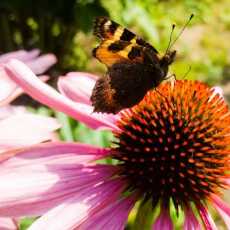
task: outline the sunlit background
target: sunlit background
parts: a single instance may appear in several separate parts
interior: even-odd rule
[[[192,13],[196,15],[173,47],[177,50],[177,59],[170,69],[170,73],[175,73],[178,79],[183,78],[189,79],[205,81],[209,84],[222,86],[227,99],[230,100],[230,0],[180,0],[176,1],[164,0],[113,0],[109,1],[103,0],[42,0],[38,1],[26,0],[0,0],[0,54],[15,50],[22,49],[30,50],[38,47],[43,53],[52,52],[58,57],[58,63],[48,72],[52,78],[50,84],[55,85],[56,77],[71,71],[86,71],[103,76],[106,70],[104,66],[91,56],[91,50],[99,43],[92,33],[93,20],[97,16],[107,16],[133,31],[151,43],[159,52],[163,54],[168,44],[172,24],[177,24],[173,35],[175,38]],[[32,107],[30,101],[20,97],[16,103],[28,103],[30,110],[39,113],[52,115],[58,118],[64,125],[59,134],[63,140],[84,142],[104,146],[108,146],[112,137],[111,133],[92,131],[61,113],[52,111],[36,104],[36,108]],[[130,216],[127,229],[142,229],[142,225],[135,223],[136,215],[141,215],[137,208]],[[172,216],[178,226],[183,222],[183,216],[176,217],[176,213]],[[26,229],[32,220],[24,219],[21,224],[21,229]],[[224,229],[221,222],[216,221],[219,229]]]

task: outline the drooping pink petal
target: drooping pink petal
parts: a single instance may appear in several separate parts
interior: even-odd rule
[[[19,96],[25,92],[22,89],[22,88],[16,86],[16,84],[11,80],[10,80],[7,75],[7,80],[5,80],[0,78],[0,102],[0,106],[5,106],[9,104],[15,99]],[[49,78],[49,76],[43,75],[38,77],[44,82],[46,82]],[[1,85],[1,83],[2,83],[4,84]],[[4,90],[1,89],[5,88],[4,89]]]
[[[17,224],[16,221],[10,218],[2,217],[0,217],[0,229],[3,230],[15,230],[19,229]]]
[[[49,86],[45,84],[36,77],[30,69],[21,62],[16,60],[11,60],[5,67],[6,72],[7,72],[11,79],[24,89],[23,90],[36,100],[44,104],[49,106],[54,109],[61,111],[74,118],[84,123],[90,127],[95,129],[102,128],[119,129],[114,123],[114,118],[104,114],[92,113],[92,107],[84,104],[74,102],[66,97],[60,94],[55,90]]]
[[[91,105],[90,97],[97,78],[96,76],[88,73],[78,72],[72,72],[63,77],[60,77],[58,81],[58,85],[60,92],[66,96],[67,97],[74,101],[86,104]]]
[[[173,225],[169,212],[170,211],[166,208],[162,207],[160,213],[152,227],[153,230],[162,230],[162,226],[164,226],[164,229],[171,230],[173,230]]]
[[[204,225],[207,230],[218,230],[218,229],[215,224],[212,217],[211,216],[207,209],[202,204],[198,204],[196,205],[198,212],[199,210],[199,214],[202,220]]]
[[[46,226],[49,226],[49,230],[63,230],[82,229],[80,226],[82,222],[88,218],[90,219],[93,214],[104,208],[108,205],[115,202],[120,194],[121,191],[124,187],[124,183],[118,180],[113,180],[115,181],[110,181],[100,184],[90,188],[87,188],[76,196],[73,196],[71,199],[67,200],[55,208],[44,215],[33,224],[28,230],[36,230],[45,229]],[[56,221],[60,219],[62,221]]]
[[[40,54],[40,50],[36,49],[34,49],[30,51],[21,50],[15,51],[0,55],[0,63],[5,63],[9,61],[9,60],[14,58],[24,62],[29,61],[35,58]]]
[[[201,230],[201,227],[193,212],[191,208],[185,208],[185,219],[183,229],[186,230]]]
[[[0,121],[0,152],[10,147],[17,147],[35,144],[45,141],[50,140],[54,131],[60,128],[60,124],[55,120],[57,119],[34,114],[27,113],[23,114],[18,114],[10,116]]]
[[[121,230],[125,229],[125,227],[127,220],[129,214],[135,203],[135,198],[133,197],[130,197],[122,199],[116,201],[116,202],[110,204],[106,207],[100,210],[90,217],[84,222],[83,222],[79,228],[83,230],[87,230],[91,229],[98,230],[108,230],[106,229],[115,230]]]
[[[42,55],[33,60],[27,61],[25,64],[36,74],[41,74],[45,72],[47,70],[53,65],[57,62],[57,59],[55,55],[51,54],[44,54],[46,55]]]
[[[74,196],[76,196],[82,193],[82,189],[94,187],[97,184],[102,182],[113,175],[117,171],[117,167],[110,165],[93,165],[92,163],[87,166],[86,164],[82,165],[81,163],[97,158],[98,156],[103,150],[95,147],[91,147],[87,145],[75,144],[68,144],[60,143],[55,145],[51,142],[46,144],[40,144],[40,147],[33,147],[31,151],[26,150],[22,153],[19,153],[1,163],[0,180],[0,216],[9,216],[13,217],[28,216],[34,216],[41,215],[57,205]],[[93,150],[95,150],[93,155]]]
[[[230,228],[230,207],[226,204],[228,203],[223,202],[223,200],[221,200],[218,196],[214,195],[212,195],[213,204],[215,208],[216,208],[220,215],[223,219],[225,223],[228,228],[229,230]]]
[[[57,62],[55,55],[51,54],[48,54],[42,55],[38,57],[38,56],[40,52],[38,49],[36,49],[29,51],[21,50],[0,55],[0,65],[1,63],[0,72],[0,100],[1,104],[0,105],[4,104],[5,105],[10,102],[18,96],[23,92],[21,89],[19,90],[16,84],[10,79],[8,77],[2,67],[3,63],[7,63],[10,59],[15,58],[21,61],[22,61],[30,67],[36,74],[40,74],[44,72],[50,67]]]

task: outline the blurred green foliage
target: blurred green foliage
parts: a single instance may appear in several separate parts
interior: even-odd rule
[[[139,35],[143,37],[150,42],[163,54],[167,46],[172,23],[176,23],[177,27],[174,38],[191,13],[195,13],[195,17],[188,27],[176,43],[174,48],[178,51],[178,57],[176,62],[172,65],[171,72],[175,73],[179,78],[183,76],[191,65],[191,70],[186,78],[203,80],[213,84],[218,84],[226,79],[230,79],[230,42],[230,2],[226,0],[214,1],[216,0],[181,0],[177,1],[173,0],[113,0],[109,1],[103,0],[59,0],[55,1],[47,0],[34,1],[30,0],[0,0],[0,26],[1,30],[0,43],[0,52],[5,52],[21,48],[29,49],[34,48],[39,48],[44,52],[52,52],[56,54],[59,61],[56,67],[59,73],[76,70],[89,71],[95,73],[102,74],[105,70],[104,66],[91,57],[91,49],[97,44],[96,40],[92,35],[92,22],[95,17],[99,15],[107,15],[118,22],[134,31]]]
[[[50,0],[42,0],[38,1],[28,0],[0,0],[0,26],[1,30],[0,43],[0,51],[5,52],[21,48],[30,49],[35,47],[40,49],[44,52],[52,52],[56,54],[59,60],[59,70],[69,70],[71,67],[71,58],[79,59],[79,57],[74,55],[74,38],[77,33],[81,31],[85,33],[89,32],[94,17],[100,15],[106,15],[107,11],[103,8],[98,0],[58,0],[54,1]]]
[[[35,218],[23,218],[20,222],[19,228],[20,230],[24,230],[28,229],[28,227],[37,219]]]
[[[185,78],[205,81],[211,84],[221,84],[230,81],[230,0],[177,0],[78,0],[42,0],[38,1],[26,0],[0,0],[0,49],[1,53],[23,48],[27,49],[38,48],[45,52],[53,52],[58,57],[57,72],[63,74],[68,71],[88,71],[96,74],[103,75],[105,71],[105,67],[91,56],[91,50],[98,42],[92,34],[92,22],[95,17],[100,15],[107,16],[140,35],[152,44],[163,54],[167,46],[172,24],[176,24],[175,38],[187,20],[192,12],[196,15],[173,48],[177,50],[177,59],[171,68],[170,72],[175,73],[178,78],[182,78],[191,66],[191,70]],[[60,132],[61,139],[67,141],[77,141],[106,147],[110,146],[113,137],[111,133],[103,131],[93,131],[63,114],[46,109],[42,107],[36,112],[55,116],[63,125]],[[157,212],[153,215],[142,215],[149,211],[149,205],[138,205],[130,215],[127,229],[148,229],[153,220],[157,216]],[[170,210],[176,229],[180,229],[184,217],[180,214],[178,218],[175,210]],[[21,225],[21,229],[25,229],[32,223],[31,219],[24,219]]]
[[[230,43],[228,42],[230,38],[230,32],[229,28],[230,22],[230,2],[227,0],[214,1],[216,0],[184,0],[174,1],[166,0],[162,1],[152,0],[146,0],[144,1],[138,0],[128,1],[111,1],[115,4],[111,6],[114,10],[110,12],[111,17],[129,28],[132,28],[150,42],[163,54],[167,46],[171,29],[171,25],[175,23],[177,27],[173,37],[176,36],[189,17],[191,13],[195,14],[195,17],[176,43],[174,47],[177,51],[177,61],[172,65],[171,72],[176,74],[178,78],[183,77],[191,65],[191,70],[186,78],[202,80],[212,84],[220,84],[224,77],[230,79],[229,72],[224,75],[224,69],[229,69],[230,57]],[[104,5],[108,11],[111,5],[108,1],[104,1]]]

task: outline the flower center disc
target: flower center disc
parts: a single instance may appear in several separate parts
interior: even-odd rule
[[[178,205],[186,205],[187,202],[192,201],[204,200],[212,193],[216,193],[219,188],[224,186],[223,180],[229,167],[227,162],[229,162],[230,144],[230,117],[227,106],[222,97],[203,83],[188,81],[175,81],[174,86],[169,83],[161,84],[157,91],[153,90],[147,93],[141,103],[130,109],[125,110],[121,114],[121,118],[118,123],[120,131],[114,133],[117,138],[117,147],[114,148],[113,158],[118,159],[120,163],[121,171],[121,175],[128,180],[130,189],[137,191],[146,199],[151,199],[154,206],[161,200],[168,204],[171,198],[177,208]]]

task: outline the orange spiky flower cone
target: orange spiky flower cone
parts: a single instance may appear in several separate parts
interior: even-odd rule
[[[121,174],[128,181],[129,189],[137,191],[144,200],[152,200],[153,209],[157,203],[161,204],[162,208],[168,209],[171,198],[177,211],[179,206],[183,209],[190,208],[193,202],[199,211],[205,206],[207,201],[212,199],[213,194],[220,194],[222,188],[227,188],[226,178],[228,177],[230,154],[230,115],[228,111],[228,107],[224,101],[223,97],[215,93],[205,84],[197,82],[187,81],[176,81],[174,87],[169,83],[163,84],[156,90],[149,92],[141,103],[131,109],[124,111],[118,124],[120,131],[116,132],[117,144],[113,157],[120,160]]]

